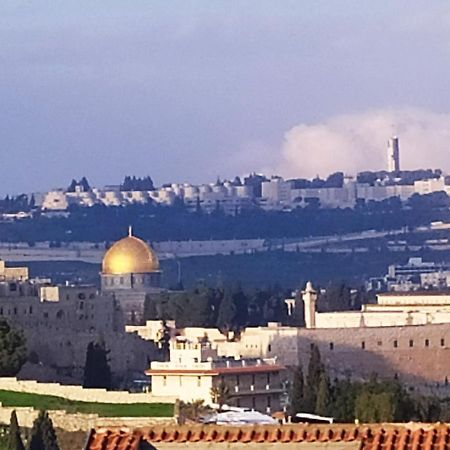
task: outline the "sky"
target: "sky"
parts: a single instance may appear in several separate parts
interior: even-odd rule
[[[125,175],[152,176],[157,185],[168,182],[207,182],[255,171],[292,177],[311,177],[341,170],[352,175],[355,171],[386,168],[386,139],[395,134],[399,136],[403,168],[436,167],[449,171],[450,119],[449,89],[450,59],[450,1],[347,0],[222,0],[137,1],[4,0],[0,1],[0,193],[38,192],[68,185],[71,179],[86,176],[93,185],[118,184]]]

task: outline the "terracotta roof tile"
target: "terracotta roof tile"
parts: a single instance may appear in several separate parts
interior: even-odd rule
[[[138,450],[143,442],[151,443],[168,442],[183,444],[199,442],[222,443],[266,443],[281,444],[285,443],[338,442],[361,442],[359,449],[364,450],[450,450],[450,425],[430,424],[374,424],[370,426],[356,426],[349,424],[317,425],[290,424],[286,425],[259,425],[237,426],[199,425],[188,426],[162,425],[132,431],[128,429],[103,429],[93,430],[90,435],[85,450]]]

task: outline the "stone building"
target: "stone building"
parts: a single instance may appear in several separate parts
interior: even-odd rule
[[[147,296],[161,292],[161,272],[157,255],[144,241],[132,235],[131,226],[128,236],[118,241],[106,252],[102,262],[101,285],[102,292],[112,294],[121,306],[127,324],[141,324],[143,317],[145,301]]]
[[[277,323],[270,323],[264,327],[247,327],[234,342],[229,342],[218,330],[194,327],[177,330],[179,335],[193,342],[199,342],[207,338],[216,347],[219,356],[242,358],[276,358],[278,364],[287,366],[308,365],[311,344],[317,345],[332,377],[350,377],[358,379],[367,378],[373,374],[399,379],[408,385],[448,396],[450,375],[450,296],[445,293],[417,292],[406,294],[395,293],[379,294],[377,304],[364,305],[361,311],[322,313],[316,312],[317,293],[309,282],[303,293],[303,302],[296,307],[304,307],[306,327],[283,326]],[[155,334],[159,323],[148,321],[144,327],[134,327],[134,331],[144,337]]]
[[[27,348],[30,359],[34,364],[25,364],[21,375],[46,381],[80,382],[82,378],[88,344],[93,341],[103,340],[108,350],[111,369],[116,380],[126,381],[133,378],[135,372],[143,373],[151,359],[155,357],[156,350],[153,343],[145,340],[134,334],[126,333],[123,315],[118,300],[108,292],[99,292],[94,286],[53,286],[39,280],[29,280],[25,268],[16,268],[17,277],[11,276],[0,278],[0,316],[23,330],[27,340]]]

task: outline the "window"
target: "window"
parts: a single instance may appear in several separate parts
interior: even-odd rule
[[[124,278],[122,277],[120,277],[120,284],[124,284]]]
[[[84,309],[84,303],[85,302],[81,301],[79,303],[79,309],[82,310]]]
[[[440,344],[443,348],[445,345],[445,340],[442,338],[441,337]]]
[[[330,350],[333,350],[334,348],[334,343],[332,342],[330,342],[329,345]]]
[[[393,344],[394,348],[397,348],[398,346],[398,341],[396,340],[394,340]]]
[[[267,385],[271,384],[270,383],[270,373],[268,373],[267,375],[267,379],[266,382],[267,380]]]
[[[271,352],[271,344],[269,344],[268,347],[268,352]]]
[[[252,397],[252,408],[255,409],[256,407],[256,398],[254,397]]]
[[[364,351],[365,347],[365,341],[362,341],[361,343],[361,347]]]
[[[0,315],[3,315],[3,308],[4,307],[0,308]]]
[[[86,295],[83,293],[79,293],[78,296],[79,299],[82,300],[86,299]]]
[[[409,347],[413,347],[414,343],[414,341],[413,340],[409,340]]]
[[[255,383],[255,376],[256,375],[252,374],[252,385],[256,384]]]
[[[201,376],[198,376],[197,379],[197,387],[200,387],[201,385]]]
[[[377,341],[377,345],[380,346],[382,346],[382,341]]]
[[[425,339],[425,347],[429,347],[429,339]]]
[[[267,407],[270,408],[271,406],[271,398],[269,395],[267,398]]]
[[[17,284],[15,283],[10,283],[9,286],[10,291],[15,292],[13,291],[17,291]]]
[[[236,384],[238,387],[240,383],[240,379],[239,375],[236,375]]]
[[[163,376],[163,386],[166,386],[167,384],[167,376]]]
[[[32,314],[33,312],[33,308],[31,305],[29,308],[29,314]]]
[[[14,307],[13,312],[14,315],[17,315],[17,309],[18,308]]]

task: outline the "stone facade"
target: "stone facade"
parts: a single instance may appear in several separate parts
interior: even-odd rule
[[[52,421],[55,428],[71,432],[80,431],[88,431],[94,428],[113,427],[125,427],[134,428],[147,427],[153,425],[167,425],[174,424],[174,418],[138,417],[101,417],[96,414],[83,414],[79,413],[73,414],[68,413],[62,410],[50,410],[48,413]],[[39,411],[33,408],[27,407],[5,407],[0,404],[0,423],[7,425],[9,424],[12,411],[15,410],[18,418],[19,426],[26,428],[32,428],[34,420],[38,417]]]
[[[437,388],[446,384],[446,380],[450,379],[450,324],[385,327],[362,327],[350,329],[313,329],[286,327],[265,327],[248,329],[242,334],[239,342],[235,343],[235,352],[247,357],[277,357],[279,362],[286,365],[307,365],[311,346],[314,342],[318,346],[324,361],[334,376],[360,378],[366,378],[373,374],[390,377],[396,377],[409,384],[426,388]]]
[[[110,350],[109,357],[111,369],[117,379],[124,380],[132,376],[133,372],[142,372],[147,368],[148,362],[155,357],[156,351],[154,344],[135,335],[126,333],[122,312],[116,299],[112,296],[99,293],[95,287],[85,286],[41,286],[30,281],[0,281],[0,316],[24,330],[27,341],[27,351],[40,361],[34,371],[27,367],[27,375],[34,375],[42,380],[50,381],[81,382],[83,374],[87,347],[90,342],[101,339],[105,341],[106,347]]]

